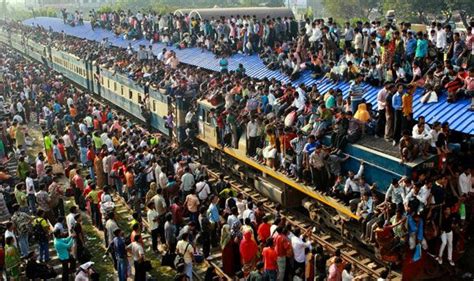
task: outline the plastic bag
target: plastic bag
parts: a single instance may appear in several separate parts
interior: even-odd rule
[[[412,260],[414,261],[412,262],[416,262],[421,259],[422,253],[422,249],[421,244],[417,244],[415,248],[415,249]]]

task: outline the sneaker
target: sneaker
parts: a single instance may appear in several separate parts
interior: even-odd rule
[[[455,266],[455,263],[451,260],[449,260],[449,264],[452,266]]]
[[[442,265],[443,261],[442,258],[438,257],[436,259],[439,264]]]
[[[394,140],[392,143],[393,146],[397,146],[397,142]]]

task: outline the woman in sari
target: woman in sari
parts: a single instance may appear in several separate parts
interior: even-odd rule
[[[243,237],[242,241],[240,243],[240,252],[242,263],[242,270],[244,274],[244,276],[248,276],[249,273],[254,269],[257,259],[258,250],[258,246],[254,239],[252,239],[252,232],[250,231],[245,231]]]
[[[371,119],[370,114],[367,109],[367,105],[364,103],[362,103],[358,105],[358,108],[354,116],[354,118],[362,122],[362,123],[366,123],[367,122]]]
[[[105,184],[106,180],[103,167],[103,162],[102,160],[103,156],[101,153],[97,155],[96,156],[94,160],[94,170],[96,178],[96,185],[98,189],[102,189]]]
[[[14,280],[19,280],[20,274],[20,262],[21,264],[20,254],[18,250],[14,245],[14,242],[13,237],[7,237],[6,239],[5,252],[5,267],[7,275],[7,280],[16,281]]]
[[[222,251],[222,258],[223,270],[225,274],[229,276],[234,276],[235,272],[236,271],[234,266],[235,262],[234,257],[234,241],[231,232],[230,226],[228,224],[224,224],[222,228],[221,233],[221,239],[220,244]]]

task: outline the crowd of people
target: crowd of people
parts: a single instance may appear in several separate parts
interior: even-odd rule
[[[151,134],[112,111],[109,107],[98,104],[86,93],[81,92],[57,74],[41,64],[28,61],[7,47],[2,47],[0,60],[3,66],[2,93],[14,106],[9,109],[9,115],[23,117],[20,121],[8,117],[2,122],[3,130],[0,140],[3,145],[3,161],[18,159],[17,172],[1,183],[8,184],[0,201],[2,216],[7,220],[5,234],[5,272],[8,280],[18,280],[25,275],[29,278],[52,278],[57,275],[51,265],[49,246],[51,240],[62,266],[62,280],[98,280],[98,273],[94,271],[83,230],[83,215],[90,217],[91,223],[104,233],[105,247],[112,258],[119,281],[131,276],[129,268],[133,265],[133,280],[146,280],[146,273],[149,268],[145,255],[147,247],[143,241],[143,232],[151,233],[151,250],[157,259],[161,257],[163,266],[167,262],[179,272],[174,280],[193,280],[193,265],[201,256],[210,260],[211,247],[221,249],[223,270],[227,275],[238,279],[261,280],[265,277],[269,280],[340,280],[352,280],[352,265],[342,263],[340,250],[331,258],[326,250],[309,240],[310,229],[303,234],[299,229],[293,229],[279,209],[273,214],[266,211],[261,203],[256,203],[233,190],[222,174],[218,181],[211,182],[206,167],[196,163],[186,149],[174,147],[159,135]],[[127,230],[118,221],[114,211],[116,196],[122,196],[135,212]],[[39,128],[31,125],[35,122],[42,125],[42,147],[38,148],[24,142],[25,134]],[[206,280],[220,280],[211,266],[206,275]],[[72,197],[75,203],[67,207],[66,201]],[[381,275],[388,277],[388,270]],[[38,151],[36,155],[31,156],[32,151]]]
[[[4,93],[13,99],[10,112],[13,117],[3,125],[4,156],[15,149],[19,162],[18,177],[22,182],[16,186],[19,212],[36,216],[39,224],[66,221],[65,232],[55,238],[55,245],[67,275],[75,260],[84,261],[76,249],[81,246],[80,210],[89,210],[93,223],[106,234],[106,245],[110,250],[121,281],[127,274],[127,248],[132,254],[136,280],[143,280],[146,266],[141,231],[145,231],[140,220],[147,220],[152,237],[152,250],[166,249],[163,256],[182,255],[181,263],[174,265],[184,274],[178,277],[192,279],[193,262],[201,255],[208,259],[212,247],[221,247],[224,272],[230,276],[258,279],[263,276],[270,280],[352,280],[351,265],[343,264],[339,252],[332,258],[327,257],[325,250],[311,242],[308,234],[292,228],[280,213],[268,214],[260,204],[233,192],[223,177],[217,183],[211,182],[204,166],[195,163],[187,150],[174,150],[161,138],[147,134],[115,114],[107,107],[98,105],[54,73],[37,64],[24,61],[6,49],[3,53]],[[274,80],[258,80],[247,77],[243,66],[235,71],[228,71],[225,57],[221,59],[222,73],[212,73],[180,64],[175,53],[166,49],[156,56],[143,47],[137,50],[112,47],[105,41],[96,43],[72,37],[39,27],[29,27],[11,23],[3,28],[25,34],[25,40],[33,40],[74,54],[81,58],[99,61],[102,66],[127,75],[147,87],[165,88],[170,96],[177,98],[188,96],[198,99],[206,99],[215,105],[223,104],[221,109],[211,111],[209,121],[216,126],[221,146],[237,147],[241,135],[246,134],[247,152],[249,156],[306,184],[354,203],[354,210],[362,219],[366,240],[378,243],[384,260],[396,261],[403,245],[413,250],[422,248],[433,254],[439,263],[444,263],[444,251],[447,246],[447,263],[452,265],[462,252],[464,241],[470,237],[473,189],[469,158],[455,158],[458,151],[470,155],[465,141],[461,147],[453,143],[448,123],[436,122],[429,126],[422,117],[413,120],[413,94],[417,86],[412,79],[385,81],[377,96],[377,113],[363,100],[365,76],[357,71],[352,78],[350,98],[344,100],[340,88],[320,94],[318,87],[294,86]],[[426,157],[432,152],[440,157],[434,169],[440,173],[429,172],[394,180],[383,199],[364,179],[364,163],[357,173],[343,173],[341,166],[346,157],[341,153],[346,143],[358,141],[364,135],[373,135],[394,142],[399,148],[401,161],[409,163],[419,155]],[[35,117],[38,124],[45,119],[44,149],[33,161],[24,151],[29,139],[24,126]],[[61,190],[46,163],[65,170],[69,180],[63,195],[73,196],[77,205],[66,218],[61,203],[49,204]],[[136,214],[130,230],[120,229],[114,218],[112,196],[115,192],[127,200]],[[197,116],[195,106],[186,114],[187,132],[191,139]],[[17,225],[18,249],[6,251],[14,256],[29,254]],[[447,76],[453,75],[454,65],[447,61],[435,65]],[[41,260],[48,260],[46,248],[48,241],[39,242]],[[323,146],[323,136],[330,134],[331,145]],[[425,67],[425,62],[415,59],[412,65]],[[123,238],[123,232],[131,232],[130,240]],[[13,204],[8,204],[11,212],[17,212]],[[472,86],[472,80],[466,79],[466,87]],[[463,159],[453,163],[452,159]]]
[[[391,20],[384,24],[380,21],[337,24],[331,17],[327,21],[319,19],[297,22],[293,17],[275,18],[268,16],[262,19],[248,15],[240,15],[202,20],[188,15],[161,15],[154,12],[147,13],[126,11],[121,10],[101,13],[92,10],[90,14],[92,27],[99,27],[114,31],[117,36],[122,36],[126,39],[138,39],[145,38],[152,43],[159,42],[179,47],[177,48],[197,47],[214,52],[219,57],[227,57],[236,53],[259,54],[269,69],[279,69],[294,80],[298,79],[303,71],[310,70],[314,78],[325,77],[336,82],[342,80],[349,81],[361,74],[364,82],[376,86],[382,86],[385,82],[411,84],[426,88],[423,99],[425,103],[437,102],[439,96],[447,92],[449,102],[471,97],[474,90],[473,77],[468,73],[474,66],[474,36],[472,24],[463,31],[455,30],[453,26],[439,22],[434,22],[426,29],[415,31],[410,23],[402,22],[398,26]]]

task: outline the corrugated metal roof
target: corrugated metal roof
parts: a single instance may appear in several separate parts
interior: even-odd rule
[[[452,104],[446,103],[446,95],[441,96],[438,103],[430,104],[423,104],[420,102],[422,89],[419,89],[415,92],[413,105],[414,111],[414,117],[425,116],[428,123],[436,121],[444,122],[448,121],[452,130],[474,135],[474,112],[468,110],[470,105],[470,100],[464,99]],[[113,33],[105,30],[99,29],[92,31],[88,22],[83,26],[72,27],[63,23],[62,19],[56,18],[37,17],[39,18],[25,20],[23,24],[30,25],[40,25],[46,28],[50,27],[55,31],[61,32],[63,30],[67,34],[82,38],[86,38],[91,40],[100,41],[104,38],[108,37],[110,42],[116,46],[127,47],[130,42],[135,48],[139,45],[150,45],[147,40],[127,41],[120,37],[116,37]],[[248,56],[242,54],[238,54],[229,58],[229,69],[233,70],[237,68],[239,63],[243,64],[249,76],[259,79],[267,78],[270,79],[274,78],[285,83],[291,82],[290,79],[279,71],[273,71],[266,68],[260,58],[256,55]],[[173,47],[166,47],[175,51],[180,61],[184,63],[215,71],[219,71],[219,60],[211,53],[206,51],[204,52],[197,48],[191,48],[180,50]],[[309,72],[304,72],[298,80],[292,82],[295,86],[303,83],[309,86],[316,84],[320,92],[324,93],[331,88],[342,90],[345,98],[348,95],[349,83],[345,82],[334,83],[325,79],[313,79]],[[367,91],[363,97],[376,108],[376,96],[379,88],[367,85]],[[153,44],[153,50],[157,55],[165,46],[163,44]]]

